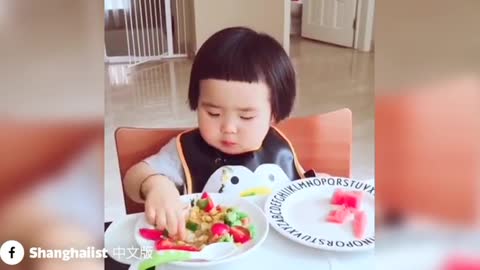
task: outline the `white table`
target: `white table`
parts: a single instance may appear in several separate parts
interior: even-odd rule
[[[258,269],[260,265],[265,269],[286,270],[302,268],[300,269],[331,270],[365,270],[374,269],[375,265],[373,251],[357,253],[343,253],[323,251],[303,246],[287,239],[279,234],[275,230],[271,229],[265,242],[256,250],[242,258],[229,263],[209,267],[201,268],[207,270],[221,270],[225,269],[238,270],[249,270]],[[185,267],[181,267],[168,265],[161,269],[169,270],[186,269]]]

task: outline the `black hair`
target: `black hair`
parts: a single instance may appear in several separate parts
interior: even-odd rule
[[[273,117],[277,122],[289,116],[293,106],[296,94],[295,71],[289,58],[281,45],[273,38],[267,34],[259,33],[244,27],[232,27],[220,31],[212,35],[201,47],[195,57],[191,72],[188,97],[190,108],[195,111],[198,107],[200,80],[215,79],[231,81],[251,82],[265,82],[269,88],[270,100]]]

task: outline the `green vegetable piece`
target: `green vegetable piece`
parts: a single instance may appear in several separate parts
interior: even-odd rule
[[[208,205],[208,200],[206,199],[200,199],[197,201],[197,205],[201,210],[205,210]]]
[[[219,240],[219,242],[234,242],[233,236],[229,234],[226,234],[222,236]]]
[[[189,220],[188,222],[187,220],[186,227],[187,229],[193,232],[197,231],[199,227],[199,224],[196,223]]]
[[[237,211],[236,214],[237,212],[238,219],[242,220],[243,219],[249,216],[247,215],[249,214],[247,214],[243,212]]]
[[[238,220],[238,216],[236,212],[230,212],[228,213],[227,213],[226,217],[226,221],[230,222],[231,223],[236,222],[234,221]]]
[[[250,233],[251,238],[254,239],[255,239],[256,235],[257,235],[257,231],[256,227],[252,224],[248,227],[248,229]]]
[[[236,220],[232,223],[231,227],[236,226],[242,226],[242,222],[240,220]]]

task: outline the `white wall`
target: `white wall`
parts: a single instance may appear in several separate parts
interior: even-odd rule
[[[194,49],[196,52],[207,38],[216,32],[224,28],[235,26],[244,26],[249,27],[257,31],[264,32],[270,35],[282,44],[285,50],[289,53],[290,39],[289,41],[290,25],[290,0],[197,0],[193,0],[193,5],[194,21],[193,32],[195,43]]]

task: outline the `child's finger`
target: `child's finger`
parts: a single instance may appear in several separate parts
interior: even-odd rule
[[[181,213],[184,220],[187,220],[189,216],[191,208],[189,207],[185,207],[181,210],[180,214]]]
[[[156,220],[156,216],[155,209],[152,207],[146,206],[145,213],[147,222],[152,225],[155,225]]]
[[[156,222],[155,224],[157,229],[162,230],[166,228],[166,215],[164,210],[163,209],[156,211]]]
[[[166,214],[167,222],[167,229],[170,235],[176,235],[178,230],[177,231],[178,226],[177,217],[175,212],[173,209],[169,209]]]
[[[179,236],[181,240],[184,240],[186,236],[186,231],[185,218],[183,212],[184,211],[178,211],[175,213],[177,213],[178,231]]]

